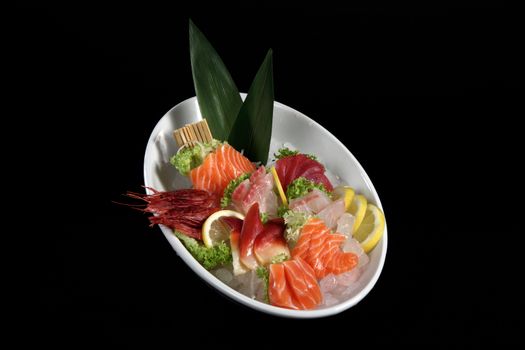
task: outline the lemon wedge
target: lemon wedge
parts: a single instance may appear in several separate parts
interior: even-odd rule
[[[234,217],[239,219],[244,220],[244,215],[238,212],[231,210],[221,210],[214,213],[207,218],[202,227],[202,236],[203,242],[206,247],[211,247],[221,242],[228,241],[230,233],[230,228],[219,219],[225,217]]]
[[[384,215],[379,208],[372,204],[368,204],[367,206],[365,215],[358,229],[354,233],[353,237],[358,241],[359,241],[365,253],[370,252],[374,248],[381,238],[383,234],[385,227],[385,220]]]
[[[353,228],[353,232],[355,233],[359,228],[365,216],[365,214],[367,206],[367,200],[365,196],[361,195],[355,195],[352,202],[349,207],[347,211],[355,217],[355,222]]]
[[[280,197],[284,205],[288,205],[286,196],[280,181],[278,175],[274,166],[272,166],[270,170],[271,174],[272,173],[274,180],[276,186]]]
[[[336,200],[343,198],[345,203],[345,211],[348,211],[353,200],[355,193],[354,189],[348,186],[338,186],[333,190],[332,195],[333,193],[333,199]]]

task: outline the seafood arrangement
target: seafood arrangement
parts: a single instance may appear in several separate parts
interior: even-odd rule
[[[128,195],[146,201],[144,211],[155,214],[149,218],[151,225],[159,224],[169,227],[199,263],[226,284],[253,299],[279,307],[300,310],[314,309],[333,305],[358,287],[359,279],[369,260],[368,254],[380,240],[384,226],[384,217],[380,209],[349,187],[332,181],[329,173],[316,157],[290,148],[281,148],[266,165],[256,164],[226,142],[213,139],[204,143],[196,136],[188,137],[171,160],[171,164],[192,182],[192,188],[163,192],[152,189],[150,195],[133,193]]]
[[[274,104],[272,51],[269,50],[251,85],[247,95],[242,99],[224,63],[199,29],[190,21],[190,52],[194,82],[200,113],[204,119],[173,131],[173,135],[178,147],[176,154],[171,155],[170,164],[191,183],[191,187],[162,192],[148,186],[149,194],[127,193],[131,197],[145,201],[142,211],[154,214],[149,219],[152,226],[159,225],[169,228],[194,258],[207,270],[228,286],[253,299],[278,307],[295,310],[309,310],[328,307],[346,299],[359,285],[359,280],[369,261],[369,254],[380,240],[385,229],[385,219],[381,210],[352,188],[339,182],[315,155],[302,153],[292,145],[282,146],[271,158],[270,149]]]

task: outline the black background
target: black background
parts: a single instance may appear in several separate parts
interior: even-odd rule
[[[515,121],[523,115],[521,90],[520,19],[512,9],[495,4],[377,7],[343,6],[324,1],[323,6],[254,4],[175,6],[69,7],[21,6],[13,13],[8,30],[8,103],[14,103],[16,112],[8,120],[24,130],[20,143],[31,144],[32,152],[12,151],[5,157],[22,170],[17,179],[22,180],[38,210],[25,219],[39,227],[26,244],[40,253],[31,263],[36,276],[32,297],[36,304],[23,326],[38,333],[37,342],[77,344],[86,342],[125,345],[164,343],[174,347],[183,338],[200,345],[237,344],[240,336],[269,347],[288,346],[275,340],[280,336],[308,344],[315,338],[332,345],[338,342],[448,344],[523,341],[523,303],[512,267],[521,265],[520,252],[512,252],[522,231],[518,166],[522,132]],[[153,126],[173,105],[194,95],[188,51],[188,20],[190,16],[207,36],[224,60],[241,91],[246,91],[268,48],[274,49],[275,98],[320,122],[349,148],[367,171],[381,197],[388,223],[389,243],[386,264],[377,285],[361,303],[340,315],[318,320],[288,320],[261,314],[233,303],[209,288],[178,258],[157,228],[148,228],[146,216],[111,202],[128,190],[141,191],[144,148]]]

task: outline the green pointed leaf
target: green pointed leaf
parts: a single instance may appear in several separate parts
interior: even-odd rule
[[[228,142],[234,147],[239,150],[243,149],[245,155],[252,161],[259,161],[263,164],[267,163],[271,138],[274,100],[273,73],[272,51],[270,48],[252,83],[247,96],[241,108],[229,135]]]
[[[221,140],[226,140],[242,105],[242,101],[237,88],[229,72],[220,57],[207,39],[194,23],[190,20],[189,27],[190,52],[193,80],[198,101],[202,116],[206,118],[211,131],[214,138]]]

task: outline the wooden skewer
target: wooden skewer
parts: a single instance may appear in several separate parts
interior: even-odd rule
[[[206,119],[201,120],[201,121],[187,125],[174,131],[173,135],[179,147],[188,146],[192,146],[199,142],[204,143],[211,142],[213,138]]]

